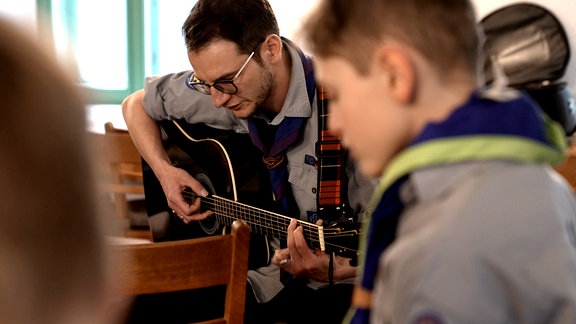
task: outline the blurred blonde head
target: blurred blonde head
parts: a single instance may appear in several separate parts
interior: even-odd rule
[[[76,88],[50,55],[27,35],[5,21],[0,21],[0,108],[0,169],[2,173],[0,183],[0,323],[101,323],[102,302],[106,291],[105,259],[101,229],[94,200],[93,184],[85,136],[85,122],[84,103]]]
[[[419,0],[366,0],[358,1],[336,0],[323,0],[304,24],[302,31],[313,54],[318,57],[340,56],[346,59],[362,74],[367,74],[370,60],[377,46],[385,41],[399,42],[422,55],[441,76],[450,77],[454,74],[463,72],[475,75],[478,69],[479,41],[479,32],[476,26],[476,18],[474,8],[469,0],[447,0],[441,1]]]

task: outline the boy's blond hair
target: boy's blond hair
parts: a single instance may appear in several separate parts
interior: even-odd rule
[[[453,72],[468,72],[475,76],[477,72],[477,64],[479,49],[479,40],[474,9],[469,0],[365,0],[359,1],[337,0],[324,0],[305,23],[303,30],[309,48],[315,56],[322,57],[338,56],[345,57],[362,75],[367,73],[371,55],[377,43],[387,39],[407,45],[423,57],[442,75],[449,75]]]

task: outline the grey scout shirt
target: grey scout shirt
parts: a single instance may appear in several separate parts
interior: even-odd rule
[[[431,323],[576,323],[576,201],[567,184],[547,166],[531,164],[522,165],[496,160],[487,160],[422,169],[413,173],[400,192],[407,206],[399,225],[395,242],[381,256],[374,291],[371,323],[410,323],[427,320]]]
[[[317,98],[313,100],[314,110],[310,104],[304,76],[304,70],[297,49],[292,47],[289,43],[284,42],[284,49],[290,54],[292,61],[292,67],[291,78],[287,96],[281,111],[273,120],[269,120],[263,115],[255,115],[254,118],[261,118],[273,125],[278,125],[286,116],[293,117],[308,117],[301,142],[287,151],[289,178],[293,193],[300,211],[300,219],[308,221],[308,213],[316,211],[316,201],[317,171],[313,165],[304,162],[307,155],[315,157],[315,146],[318,136],[318,119],[316,106]],[[188,87],[186,80],[191,71],[177,73],[153,78],[148,78],[145,87],[144,106],[149,115],[156,120],[166,119],[171,117],[184,119],[191,123],[204,123],[212,127],[222,129],[230,129],[240,133],[248,133],[247,120],[241,120],[235,117],[232,112],[224,108],[214,108],[210,97]],[[257,299],[261,302],[266,302],[276,295],[284,286],[280,281],[279,270],[274,264],[268,266],[249,271],[249,280],[255,291]],[[349,165],[349,197],[352,208],[358,212],[362,218],[374,187],[374,182],[362,177],[350,162]],[[271,246],[272,250],[279,248],[279,240],[271,240]],[[309,282],[310,287],[322,287],[325,283]]]

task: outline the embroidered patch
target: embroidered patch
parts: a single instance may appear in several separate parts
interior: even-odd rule
[[[305,164],[313,166],[316,170],[318,168],[317,161],[317,159],[313,156],[306,154],[304,160]]]

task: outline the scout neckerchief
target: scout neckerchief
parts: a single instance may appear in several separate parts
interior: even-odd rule
[[[271,184],[273,191],[275,200],[278,204],[280,211],[286,215],[298,217],[299,213],[298,208],[293,196],[288,179],[288,174],[286,156],[286,150],[299,140],[308,118],[300,117],[284,117],[283,121],[277,126],[268,125],[266,121],[258,118],[248,118],[248,124],[250,137],[255,146],[259,148],[263,153],[263,160],[269,172]],[[306,83],[310,104],[312,107],[316,87],[313,68],[312,59],[295,46],[291,46],[297,49],[303,65]],[[283,41],[292,44],[289,40],[283,38]]]
[[[443,122],[428,125],[418,137],[403,152],[393,159],[381,178],[372,200],[373,211],[367,233],[362,243],[363,258],[360,284],[356,288],[352,309],[347,318],[350,323],[368,323],[372,304],[371,293],[378,268],[379,258],[385,250],[395,239],[396,229],[403,207],[399,194],[399,188],[412,171],[427,167],[451,164],[459,162],[494,159],[505,160],[521,163],[558,164],[565,158],[566,138],[562,128],[520,97],[506,102],[499,102],[484,98],[481,93],[474,93],[465,105],[456,110]]]

